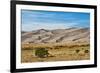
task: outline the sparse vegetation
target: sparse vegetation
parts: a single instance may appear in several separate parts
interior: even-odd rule
[[[77,48],[76,53],[79,53],[81,51],[78,49]]]
[[[88,54],[90,50],[90,48],[89,50],[90,46],[86,44],[78,44],[80,45],[75,44],[71,45],[73,44],[66,44],[60,45],[62,44],[55,44],[57,45],[53,44],[27,44],[25,45],[26,44],[22,45],[22,54],[21,52],[22,56],[21,59],[22,63],[27,62],[37,62],[52,61],[65,61],[69,60],[67,61],[72,60],[81,60],[90,59],[90,55]]]
[[[84,53],[89,53],[89,50],[85,50]]]

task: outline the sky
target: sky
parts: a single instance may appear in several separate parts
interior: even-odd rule
[[[46,11],[32,10],[21,10],[21,19],[22,31],[30,31],[42,29],[46,29],[50,30],[57,29],[65,29],[74,27],[81,28],[90,27],[90,13],[76,12],[62,12],[50,11]]]

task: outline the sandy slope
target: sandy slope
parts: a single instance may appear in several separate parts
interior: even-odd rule
[[[22,43],[54,43],[69,42],[89,42],[90,35],[89,28],[70,28],[66,29],[62,29],[48,30],[42,29],[29,32],[26,32],[22,33],[22,37],[21,35],[22,39]]]

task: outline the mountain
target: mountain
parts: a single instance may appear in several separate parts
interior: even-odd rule
[[[22,40],[21,38],[23,44],[24,43],[54,43],[69,42],[89,42],[90,40],[89,41],[90,37],[90,29],[88,28],[70,28],[66,29],[62,29],[48,30],[44,29],[36,30],[28,32],[24,32],[24,34],[22,30],[22,37],[21,35]]]

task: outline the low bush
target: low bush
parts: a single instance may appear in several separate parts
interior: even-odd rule
[[[89,53],[89,50],[85,50],[84,53]]]
[[[77,49],[76,52],[77,53],[79,53],[81,51]]]
[[[40,57],[38,58],[43,58],[48,57],[49,52],[48,54],[48,52],[49,51],[44,48],[36,48],[35,52],[35,56]]]

